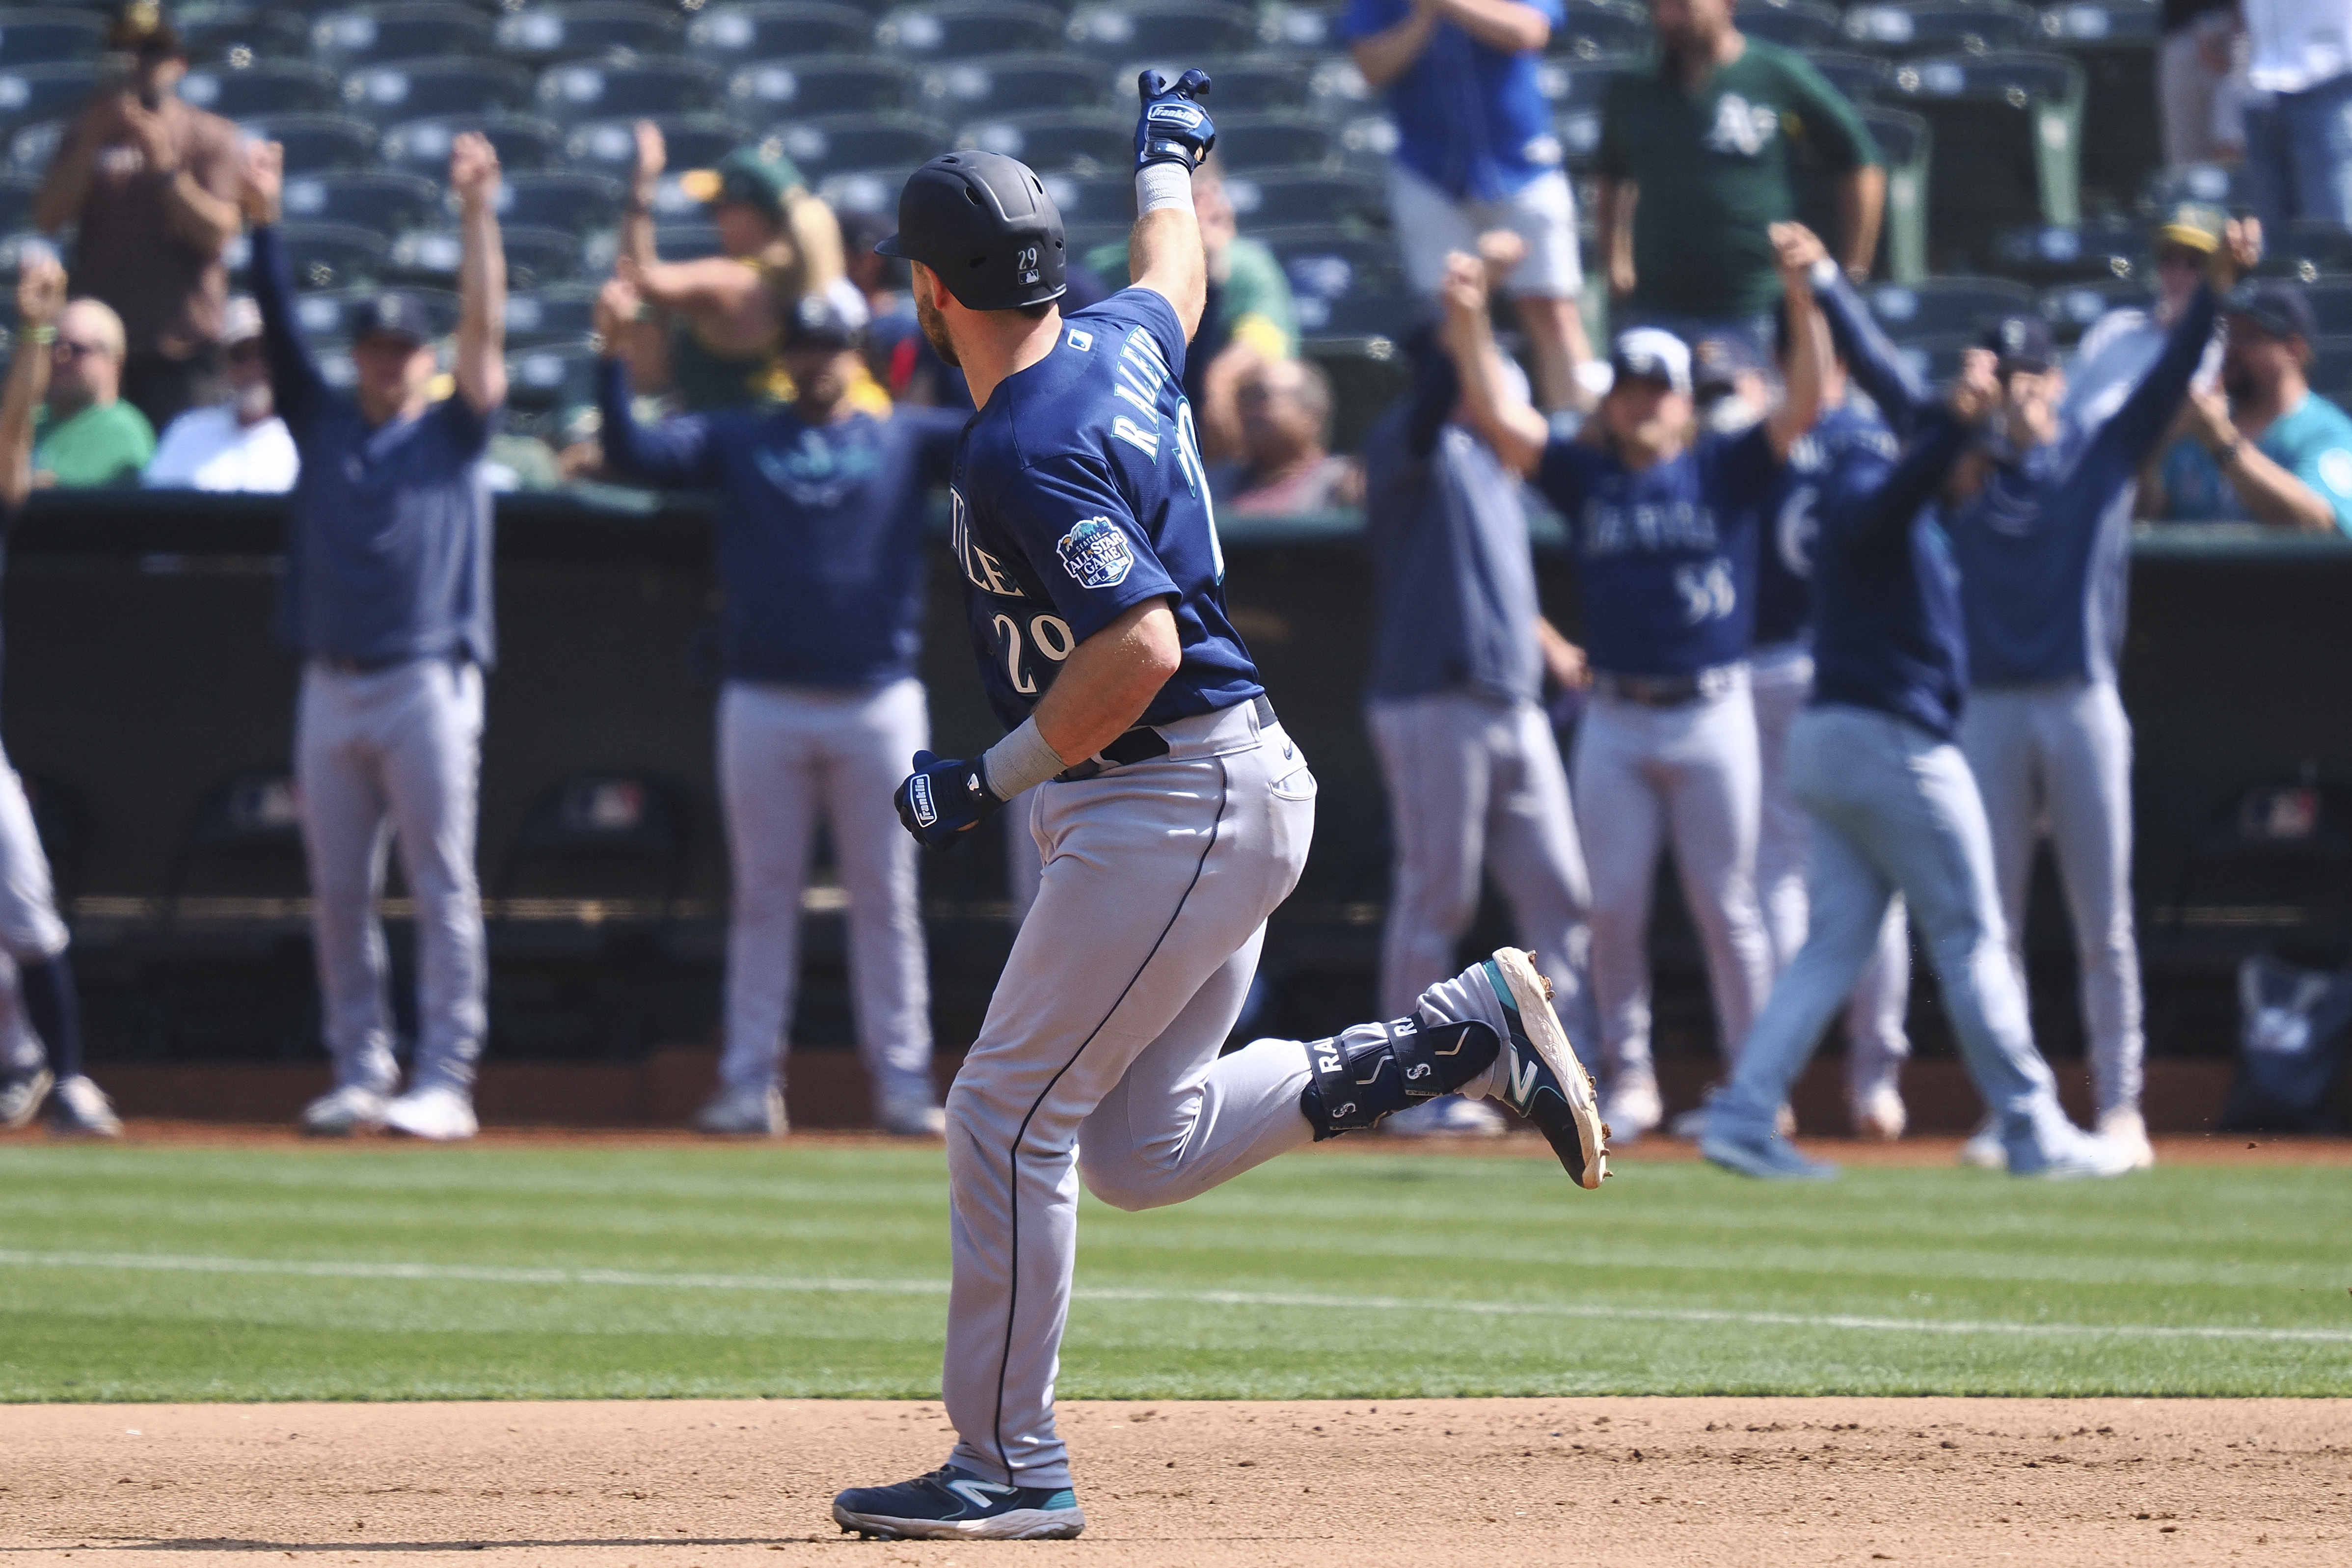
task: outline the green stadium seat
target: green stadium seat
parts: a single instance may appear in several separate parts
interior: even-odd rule
[[[1744,34],[1796,50],[1835,49],[1844,37],[1840,9],[1823,0],[1749,0],[1737,10],[1737,25]]]
[[[929,112],[959,121],[1039,110],[1109,109],[1113,103],[1113,79],[1098,63],[1054,53],[1009,53],[939,63],[924,72],[919,84],[920,97]]]
[[[362,65],[398,62],[441,55],[488,53],[492,19],[475,6],[434,0],[333,11],[318,16],[310,27],[309,47],[312,59],[345,72]]]
[[[1257,17],[1252,9],[1223,0],[1126,0],[1122,3],[1083,5],[1072,11],[1065,30],[1066,47],[1107,63],[1181,58],[1190,65],[1210,65],[1222,58],[1243,54],[1257,45]]]
[[[2082,177],[2087,203],[2095,207],[2125,209],[2163,162],[2156,88],[2156,55],[2163,32],[2163,7],[2150,0],[2070,0],[2041,13],[2042,45],[2079,61],[2085,72],[2086,94],[2082,138]]]
[[[1998,231],[2028,224],[2074,225],[2080,219],[2079,152],[2084,78],[2078,63],[2053,54],[2016,53],[1941,57],[1903,63],[1889,80],[1889,100],[1924,117],[1933,136],[1934,166],[1927,195],[1927,244],[1931,263],[1940,272],[1978,270],[1990,262],[1990,241]]]
[[[1547,53],[1578,62],[1619,61],[1639,58],[1652,49],[1654,35],[1646,7],[1628,0],[1566,0],[1564,24],[1552,29]]]
[[[207,66],[262,58],[301,58],[310,51],[310,22],[301,12],[273,6],[232,5],[180,9],[174,22],[192,66]]]
[[[1858,106],[1876,100],[1885,89],[1894,68],[1891,61],[1883,56],[1831,49],[1808,52],[1808,61],[1833,86]]]
[[[2160,210],[2181,201],[2198,201],[2241,212],[2251,205],[2242,168],[2237,165],[2193,164],[2150,174],[2143,188],[2142,205],[2150,211]]]
[[[282,194],[283,213],[292,222],[349,224],[389,234],[435,221],[442,211],[442,191],[437,183],[418,174],[385,170],[291,175],[285,180]]]
[[[0,8],[0,68],[50,64],[96,58],[102,51],[102,41],[108,24],[102,17],[87,11],[55,8]]]
[[[1318,364],[1330,380],[1333,396],[1332,450],[1347,452],[1360,451],[1372,425],[1412,384],[1412,365],[1396,341],[1405,323],[1400,320],[1396,331],[1341,336],[1320,334],[1302,338],[1300,356]]]
[[[628,0],[574,0],[569,3],[532,6],[507,14],[498,21],[494,35],[497,49],[503,55],[537,64],[627,51],[646,58],[677,51],[682,42],[682,30],[677,11]]]
[[[859,114],[818,117],[779,124],[771,132],[784,153],[814,177],[843,170],[919,164],[953,145],[953,137],[943,123],[919,116]]]
[[[753,4],[713,6],[700,12],[686,26],[686,48],[698,58],[750,60],[801,55],[856,53],[873,46],[874,18],[854,6],[823,0],[762,0]]]
[[[1389,215],[1384,187],[1377,180],[1318,168],[1294,170],[1276,167],[1228,176],[1226,185],[1239,227],[1244,233],[1270,234],[1308,226],[1326,232],[1369,237],[1388,230]]]
[[[954,138],[955,147],[990,152],[1018,159],[1036,169],[1085,174],[1129,168],[1133,158],[1134,121],[1108,111],[1049,110],[992,118],[961,126]]]
[[[234,120],[261,114],[324,111],[336,107],[338,83],[331,71],[306,61],[285,59],[251,59],[242,63],[232,61],[189,70],[179,82],[178,92],[188,103]]]
[[[1845,12],[1842,28],[1849,47],[1907,57],[1950,53],[1981,54],[2033,47],[2041,39],[2039,16],[2032,8],[2011,0],[1898,0],[1892,4],[1857,5]]]
[[[1305,114],[1255,113],[1218,116],[1218,157],[1229,172],[1328,166],[1337,161],[1341,134],[1318,118]]]
[[[383,125],[432,118],[517,111],[529,103],[531,81],[529,73],[518,66],[500,61],[430,58],[362,67],[344,78],[341,96],[346,111]]]
[[[380,149],[383,163],[438,180],[446,177],[454,137],[468,131],[481,133],[490,141],[505,170],[544,167],[562,145],[562,132],[550,121],[524,115],[496,112],[437,116],[393,125],[384,132]]]
[[[730,75],[725,90],[729,113],[762,123],[780,118],[845,112],[892,112],[909,108],[918,95],[917,78],[912,68],[886,58],[845,58],[817,56],[761,61],[739,67]]]
[[[584,341],[593,331],[595,297],[598,286],[593,283],[572,283],[509,293],[505,321],[508,341],[518,348],[574,344]]]
[[[326,289],[372,283],[387,275],[390,243],[381,232],[349,225],[286,222],[279,227],[279,237],[297,289]]]
[[[287,175],[365,168],[376,161],[380,132],[367,121],[343,116],[299,114],[254,117],[239,121],[241,130],[257,140],[278,142],[283,149]]]
[[[757,139],[747,124],[720,114],[692,113],[649,116],[664,134],[667,165],[674,172],[713,166],[736,147]],[[634,167],[635,157],[635,117],[624,116],[582,122],[559,134],[562,157],[593,169],[626,175]]]
[[[1864,291],[1873,316],[1890,338],[1899,342],[1912,342],[1977,332],[1990,321],[2005,315],[2032,311],[2037,308],[2033,291],[2021,284],[1989,278],[1929,278],[1915,283],[1881,283]]]
[[[847,170],[825,175],[815,186],[816,194],[838,213],[880,215],[895,220],[898,198],[908,177],[913,173],[913,164],[887,168]],[[1131,179],[1127,185],[1131,197]],[[1051,181],[1055,176],[1040,176]]]
[[[2075,226],[2032,226],[2001,232],[1994,237],[1993,253],[2000,272],[2039,284],[2075,281],[2097,282],[2145,277],[2149,246],[2144,224],[2129,219],[2105,219]]]
[[[1260,11],[1258,29],[1260,42],[1268,48],[1307,55],[1325,55],[1344,52],[1346,47],[1339,28],[1347,7],[1345,0],[1322,0],[1318,3],[1294,3],[1290,0],[1273,0]]]
[[[642,58],[627,60],[616,58],[602,61],[579,61],[553,66],[540,75],[534,92],[535,111],[559,123],[569,124],[587,120],[715,111],[722,109],[725,90],[718,68],[707,62],[677,58]]]
[[[1063,18],[1058,12],[1022,0],[941,0],[936,4],[914,5],[892,11],[877,24],[874,38],[883,51],[912,59],[947,59],[1013,51],[1052,51],[1063,46]]]
[[[583,234],[612,229],[620,222],[626,186],[610,174],[585,170],[562,170],[514,173],[502,181],[499,207],[501,223]]]

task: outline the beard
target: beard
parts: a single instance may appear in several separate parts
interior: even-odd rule
[[[2225,360],[2221,372],[2220,380],[2225,395],[2233,402],[2244,401],[2254,397],[2258,390],[2252,374],[2246,368]]]
[[[955,350],[942,314],[934,304],[919,293],[914,300],[919,323],[926,340],[945,364],[952,368],[961,368],[960,359]]]

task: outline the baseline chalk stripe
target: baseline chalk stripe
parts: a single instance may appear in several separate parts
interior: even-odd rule
[[[1596,1303],[1498,1302],[1375,1296],[1100,1287],[1076,1289],[1074,1300],[1108,1303],[1160,1303],[1334,1311],[1463,1313],[1511,1317],[1730,1325],[1897,1333],[2230,1341],[2352,1345],[2352,1330],[2244,1326],[2029,1322],[1997,1320],[1945,1320],[1662,1308]],[[944,1297],[950,1288],[945,1280],[653,1272],[349,1260],[288,1260],[163,1254],[0,1250],[0,1268],[11,1267],[509,1285],[543,1285],[818,1294],[841,1293]]]

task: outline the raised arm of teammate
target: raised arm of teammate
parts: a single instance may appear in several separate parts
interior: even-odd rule
[[[2263,237],[2258,219],[2230,220],[2223,242],[2207,258],[2204,280],[2173,325],[2159,355],[2113,416],[2099,429],[2095,442],[2113,450],[2127,467],[2135,470],[2163,439],[2182,405],[2190,384],[2212,338],[2220,311],[2220,298],[2232,288],[2242,273],[2251,270],[2260,260]]]
[[[1821,512],[1823,528],[1850,542],[1867,545],[1899,535],[1910,528],[1923,508],[1937,494],[1973,434],[2001,401],[1995,358],[1988,350],[1971,349],[1967,353],[1945,408],[1927,414],[1921,433],[1897,461],[1858,451],[1853,460],[1837,465],[1825,486]]]
[[[1188,342],[1197,331],[1206,301],[1206,259],[1191,192],[1191,176],[1215,144],[1216,131],[1201,101],[1212,90],[1208,74],[1192,68],[1171,85],[1158,70],[1144,70],[1138,80],[1141,109],[1136,136],[1136,182],[1139,216],[1129,237],[1129,274],[1134,285],[1159,292],[1173,307]]]
[[[1783,398],[1767,420],[1766,429],[1776,458],[1785,462],[1795,441],[1811,428],[1820,414],[1823,388],[1833,371],[1832,345],[1825,322],[1814,300],[1811,278],[1811,266],[1823,253],[1820,239],[1801,224],[1771,224],[1769,233],[1783,283],[1790,346],[1783,365],[1785,386]]]
[[[636,314],[640,300],[628,280],[618,276],[604,283],[594,302],[594,326],[602,342],[597,384],[600,442],[606,466],[622,476],[663,488],[712,488],[719,482],[707,419],[689,416],[648,427],[635,419],[628,370],[621,350],[624,334]]]
[[[463,246],[460,274],[460,318],[457,335],[455,377],[459,391],[477,415],[487,416],[505,401],[508,386],[504,353],[504,319],[507,291],[506,264],[496,208],[501,173],[496,150],[486,137],[476,132],[457,136],[452,147],[448,185],[460,201],[460,224]]]
[[[28,255],[21,266],[17,297],[17,350],[8,372],[5,393],[0,395],[0,510],[13,514],[32,489],[33,426],[47,389],[57,321],[66,303],[66,273],[53,254]]]
[[[278,236],[284,157],[282,145],[272,141],[247,143],[239,195],[240,205],[251,228],[250,284],[264,326],[264,343],[275,409],[299,438],[330,394],[293,314],[291,270]]]
[[[1462,395],[1470,422],[1506,465],[1524,474],[1534,474],[1551,435],[1548,422],[1518,392],[1504,366],[1501,351],[1493,334],[1489,301],[1489,267],[1478,258],[1456,251],[1448,256],[1439,291],[1444,312],[1441,333],[1460,377]]]

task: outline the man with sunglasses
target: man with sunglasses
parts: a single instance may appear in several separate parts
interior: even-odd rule
[[[2108,310],[2081,338],[2069,373],[2063,413],[2088,426],[2112,416],[2160,355],[2168,333],[2193,296],[2209,258],[2222,245],[2229,215],[2218,206],[2182,201],[2166,210],[2150,232],[2154,298]],[[2221,346],[2218,334],[2200,361],[2192,385],[2209,388],[2220,371]]]
[[[146,416],[119,395],[124,358],[122,323],[111,309],[95,299],[75,298],[56,319],[47,395],[33,427],[33,484],[39,488],[84,489],[134,482],[155,450],[154,436]]]
[[[287,425],[275,412],[258,308],[251,298],[238,295],[228,301],[223,335],[226,372],[231,395],[226,403],[184,412],[166,430],[142,479],[148,489],[191,489],[219,492],[283,493],[294,488],[300,462]]]

